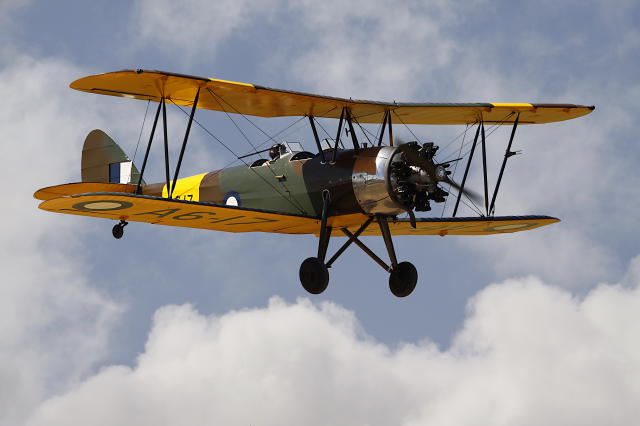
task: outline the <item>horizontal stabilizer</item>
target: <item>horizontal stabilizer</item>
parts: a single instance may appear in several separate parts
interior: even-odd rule
[[[64,196],[69,196],[77,194],[95,192],[128,193],[134,193],[137,185],[129,184],[99,183],[91,182],[79,182],[77,183],[71,183],[47,187],[40,189],[33,194],[34,198],[41,200],[48,200]]]

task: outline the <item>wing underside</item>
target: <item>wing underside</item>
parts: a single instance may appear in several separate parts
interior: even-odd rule
[[[68,192],[80,184],[70,184],[46,188],[35,193],[45,200],[38,206],[42,209],[54,212],[118,220],[231,232],[261,232],[291,234],[319,234],[320,224],[319,218],[299,215],[283,214],[278,212],[223,205],[162,198],[118,192],[98,192],[69,195]],[[428,218],[418,219],[415,230],[408,220],[401,219],[389,223],[393,235],[484,235],[517,232],[528,230],[558,222],[558,219],[546,216],[509,216],[485,218]],[[330,217],[327,223],[335,229],[347,228],[354,233],[368,218],[363,213]],[[376,236],[381,235],[379,227],[373,222],[361,235],[366,236]],[[333,234],[341,237],[340,231]],[[54,194],[65,194],[59,197]]]
[[[495,216],[490,218],[484,217],[464,217],[420,218],[416,220],[416,228],[412,227],[409,219],[401,219],[394,222],[390,221],[389,225],[392,235],[437,235],[441,236],[452,235],[488,235],[518,232],[529,230],[559,222],[559,219],[547,216]],[[361,235],[366,236],[382,236],[380,229],[376,224],[372,224]],[[349,227],[350,231],[355,232],[358,227]]]
[[[200,89],[198,108],[265,117],[304,116],[340,118],[343,107],[349,108],[353,117],[361,123],[382,123],[388,110],[392,112],[392,119],[406,124],[469,124],[481,121],[485,123],[508,124],[513,123],[519,113],[519,124],[548,123],[576,118],[591,112],[595,107],[569,104],[515,103],[396,103],[346,99],[271,88],[250,84],[157,71],[126,70],[84,77],[71,83],[71,88],[91,93],[145,100],[162,101],[184,106],[192,106],[197,90]]]

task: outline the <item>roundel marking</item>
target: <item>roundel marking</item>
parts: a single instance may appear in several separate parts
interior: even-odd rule
[[[488,230],[495,231],[506,231],[519,229],[528,228],[534,225],[530,223],[518,223],[516,224],[508,224],[495,226],[488,229]]]
[[[240,206],[241,202],[240,197],[238,193],[234,191],[230,191],[226,193],[224,197],[224,201],[225,205],[234,206]]]
[[[72,207],[77,210],[90,211],[108,211],[119,210],[129,208],[133,206],[133,204],[129,202],[125,201],[113,200],[98,200],[94,201],[87,201],[74,204]]]

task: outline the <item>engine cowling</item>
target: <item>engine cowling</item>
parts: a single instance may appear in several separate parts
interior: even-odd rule
[[[448,177],[447,164],[440,165],[433,162],[433,156],[437,150],[437,146],[429,143],[421,146],[416,143],[409,143],[399,147],[390,147],[368,148],[359,150],[353,168],[352,183],[355,196],[360,206],[366,213],[371,214],[397,215],[409,211],[427,211],[431,209],[429,201],[443,202],[448,194],[438,186],[438,182],[446,181]]]
[[[391,162],[397,152],[398,147],[383,147],[379,148],[370,148],[359,150],[353,169],[352,182],[355,196],[361,208],[368,214],[375,214],[396,215],[405,212],[406,208],[396,199],[392,185],[390,173],[391,167]]]

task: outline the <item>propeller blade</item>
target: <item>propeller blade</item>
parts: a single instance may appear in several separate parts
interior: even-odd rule
[[[445,162],[436,164],[436,166],[443,165],[459,161],[463,159],[463,157],[459,157],[461,158],[452,159],[454,160],[449,160]]]
[[[409,162],[417,166],[426,171],[429,176],[434,182],[438,181],[436,174],[436,166],[433,162],[422,157],[408,145],[404,144],[399,146],[399,148]],[[439,180],[442,182],[448,183],[460,193],[460,192],[476,203],[482,202],[483,198],[477,193],[466,188],[463,189],[458,183],[447,177],[443,180]],[[453,161],[457,161],[460,159],[452,160]],[[412,221],[412,227],[413,225],[413,219]]]
[[[416,165],[425,170],[434,181],[436,180],[435,173],[435,168],[434,164],[426,159],[421,157],[412,149],[410,145],[405,145],[400,146],[399,148],[405,156],[411,163]]]
[[[466,188],[462,189],[462,187],[457,183],[451,179],[447,178],[445,182],[450,184],[453,187],[459,192],[461,192],[465,195],[470,199],[477,203],[481,202],[482,201],[482,197],[480,195],[473,191]]]
[[[415,229],[416,227],[416,218],[414,213],[412,209],[408,209],[406,210],[409,216],[410,220],[411,227]]]
[[[409,162],[416,165],[425,170],[434,181],[438,180],[435,175],[436,166],[430,161],[420,156],[412,149],[407,145],[403,145],[399,147]],[[462,190],[461,186],[450,178],[446,178],[443,182],[449,183],[453,187],[459,192],[461,192],[473,201],[478,203],[482,201],[482,197],[478,194],[466,188]]]

